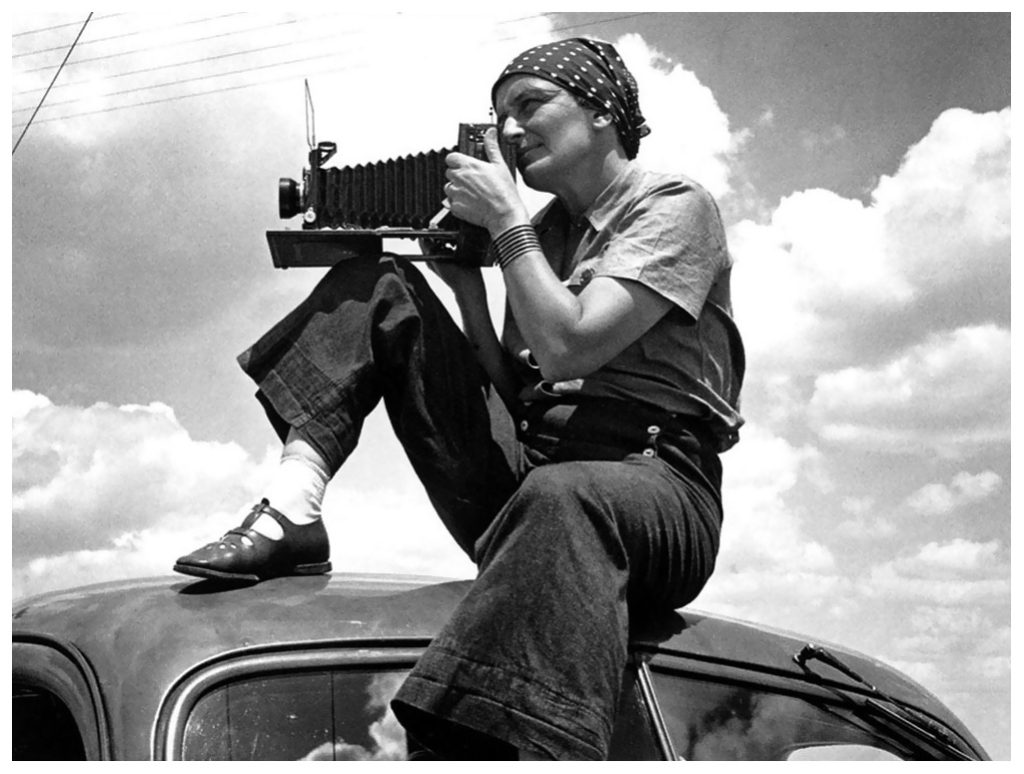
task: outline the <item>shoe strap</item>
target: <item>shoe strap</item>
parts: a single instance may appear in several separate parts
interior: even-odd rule
[[[241,525],[237,530],[249,530],[260,516],[265,514],[269,516],[279,523],[285,533],[295,526],[286,516],[271,506],[265,497],[259,503],[254,506]]]
[[[230,530],[222,536],[219,542],[229,542],[234,543],[233,538],[238,537],[247,538],[250,542],[255,543],[257,537],[265,537],[254,530],[243,525]]]

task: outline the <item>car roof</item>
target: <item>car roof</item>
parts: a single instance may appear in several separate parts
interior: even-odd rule
[[[293,645],[395,644],[422,645],[438,631],[468,589],[472,581],[389,575],[336,574],[319,576],[280,578],[249,586],[233,587],[177,576],[108,583],[49,593],[14,602],[12,630],[15,639],[51,640],[82,652],[106,689],[108,708],[114,713],[149,712],[150,721],[166,689],[197,664],[225,656]],[[710,665],[731,665],[783,677],[806,678],[806,674],[792,658],[808,641],[806,637],[756,624],[686,609],[640,619],[631,635],[635,648]],[[831,643],[821,643],[876,687],[943,720],[976,745],[972,736],[941,702],[908,677],[877,660]],[[848,687],[856,685],[839,673],[818,664],[813,671]]]

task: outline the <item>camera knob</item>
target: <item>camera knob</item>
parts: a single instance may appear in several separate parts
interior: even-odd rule
[[[316,211],[311,207],[303,214],[303,218],[305,222],[311,224],[315,222],[317,218]]]

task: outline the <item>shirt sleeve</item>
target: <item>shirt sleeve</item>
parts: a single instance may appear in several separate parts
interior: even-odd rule
[[[712,285],[730,261],[718,208],[710,194],[692,181],[666,178],[649,187],[623,214],[621,220],[605,235],[605,240],[598,253],[578,264],[569,280],[568,285],[582,285],[597,275],[640,282],[684,309],[694,320],[699,316]]]

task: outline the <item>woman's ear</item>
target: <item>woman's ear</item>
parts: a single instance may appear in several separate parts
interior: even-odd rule
[[[595,129],[603,129],[614,124],[613,119],[610,112],[601,110],[593,109],[592,124]]]

